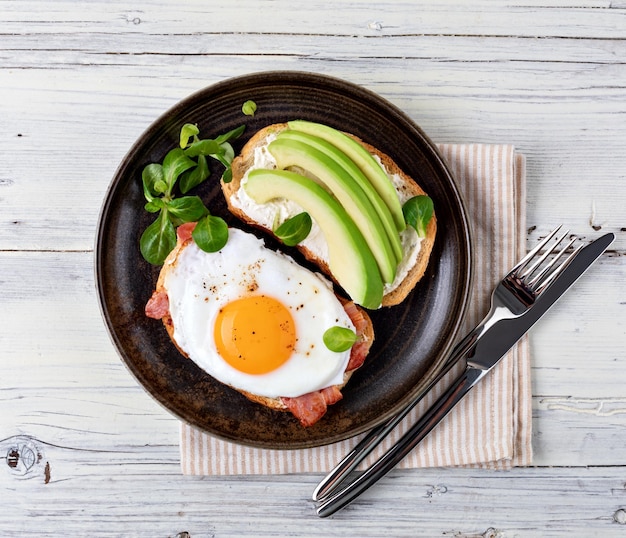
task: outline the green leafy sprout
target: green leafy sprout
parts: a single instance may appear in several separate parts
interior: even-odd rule
[[[431,198],[425,195],[418,195],[406,201],[402,208],[406,223],[414,228],[420,237],[426,237],[426,229],[433,215],[434,209],[433,202]]]
[[[286,220],[274,230],[274,234],[287,246],[295,246],[305,239],[310,233],[312,226],[312,220],[310,216],[307,212],[302,212]]]
[[[336,352],[341,352],[349,350],[353,346],[357,339],[356,333],[352,330],[348,328],[339,326],[333,326],[324,332],[323,337],[323,342],[329,350]]]
[[[231,143],[244,133],[245,124],[213,139],[200,139],[197,125],[187,123],[181,127],[179,146],[169,151],[165,156],[162,163],[150,163],[142,170],[142,180],[144,196],[146,200],[145,209],[149,212],[158,214],[154,222],[145,229],[140,239],[140,249],[144,258],[153,265],[161,265],[176,244],[176,227],[189,222],[198,222],[191,236],[198,247],[207,252],[215,252],[223,248],[228,238],[228,227],[224,220],[211,214],[199,197],[187,194],[190,190],[204,182],[210,175],[208,158],[217,159],[225,168],[221,179],[228,184],[232,179],[231,163],[234,157],[234,150]],[[176,197],[175,186],[184,196]]]
[[[257,109],[257,106],[255,102],[251,100],[246,100],[242,106],[242,111],[244,115],[250,116],[254,116],[255,113]]]

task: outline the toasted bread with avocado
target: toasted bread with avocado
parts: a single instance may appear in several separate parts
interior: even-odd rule
[[[252,170],[263,169],[277,169],[277,164],[268,148],[279,135],[292,129],[288,123],[271,124],[255,133],[232,163],[232,181],[221,184],[229,210],[237,217],[248,224],[273,234],[278,220],[286,218],[285,215],[270,214],[263,220],[241,199],[250,199],[243,192],[248,175]],[[436,217],[434,213],[425,227],[425,234],[420,239],[413,229],[398,230],[401,255],[396,257],[397,271],[393,280],[385,282],[380,306],[392,306],[402,302],[425,273],[434,244],[437,227]],[[395,163],[391,157],[351,134],[343,133],[355,141],[371,155],[375,157],[393,186],[398,200],[394,201],[398,207],[407,200],[416,196],[427,195],[421,187]],[[295,247],[311,262],[318,266],[323,273],[345,288],[334,273],[324,246],[320,248],[306,239]],[[319,176],[307,169],[297,165],[286,168],[313,180],[318,183],[322,182]],[[389,223],[383,223],[379,230],[389,230]],[[384,231],[380,231],[380,244],[385,242]],[[363,238],[370,239],[371,233],[363,233]],[[396,210],[392,218],[398,223]],[[379,256],[393,256],[387,252]],[[355,197],[347,195],[347,199]],[[397,228],[403,227],[401,222]],[[293,122],[294,125],[303,122]],[[322,155],[320,161],[326,158]]]

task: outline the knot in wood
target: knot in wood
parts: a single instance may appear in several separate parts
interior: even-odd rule
[[[33,443],[31,439],[22,437],[17,437],[10,439],[10,443],[6,453],[6,463],[13,474],[25,475],[41,462],[43,458],[43,451]]]

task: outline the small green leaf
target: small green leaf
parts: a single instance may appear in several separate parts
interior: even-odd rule
[[[245,130],[246,126],[242,125],[228,132],[218,136],[214,140],[219,144],[237,139],[242,135]]]
[[[167,204],[167,208],[170,214],[177,219],[180,223],[193,222],[198,220],[209,213],[201,199],[197,196],[184,196],[186,197],[176,198],[172,200]]]
[[[174,185],[180,175],[185,171],[192,167],[196,166],[196,162],[189,158],[181,148],[176,148],[169,151],[164,158],[163,163],[164,179],[167,185],[168,193],[171,193]]]
[[[176,232],[174,227],[167,215],[167,211],[162,211],[157,218],[143,233],[140,239],[140,250],[145,260],[154,265],[161,265],[174,247],[176,243]]]
[[[341,352],[349,350],[353,346],[356,341],[357,337],[356,333],[352,330],[348,328],[338,326],[334,326],[325,331],[323,338],[324,343],[329,350],[336,352]]]
[[[216,252],[222,249],[225,245],[228,239],[228,227],[225,221],[219,217],[208,215],[198,222],[192,233],[192,237],[199,248],[206,252]]]
[[[185,155],[189,157],[196,157],[200,155],[209,155],[220,152],[221,150],[220,144],[214,140],[210,139],[204,140],[197,140],[192,143],[185,151]]]
[[[232,180],[232,170],[229,166],[228,169],[227,167],[222,175],[222,178],[221,178],[224,183],[230,183]]]
[[[420,237],[425,237],[427,226],[433,215],[434,209],[432,199],[425,195],[420,195],[409,199],[403,206],[402,209],[406,223],[414,228]]]
[[[254,116],[255,113],[257,109],[257,106],[255,102],[251,100],[246,100],[242,106],[242,113],[248,116]]]
[[[182,193],[185,194],[190,190],[200,184],[208,178],[210,173],[205,155],[198,155],[198,165],[194,168],[188,170],[184,172],[179,181],[179,186]]]
[[[223,167],[229,168],[232,162],[228,160],[224,150],[222,149],[221,148],[220,153],[214,154],[210,156],[217,160],[225,166]]]
[[[146,203],[144,207],[147,211],[151,213],[155,213],[159,211],[164,207],[164,203],[162,199],[160,198],[154,198],[154,199]]]
[[[199,134],[199,130],[197,125],[187,123],[181,128],[180,135],[180,140],[179,142],[180,148],[185,149],[189,143],[189,139]]]
[[[286,220],[274,230],[274,234],[287,246],[295,246],[307,237],[311,230],[312,224],[312,220],[309,214],[305,212],[302,212]]]
[[[160,179],[155,182],[154,187],[155,192],[160,195],[163,194],[167,191],[167,185],[165,181]]]
[[[159,181],[164,181],[164,174],[162,166],[157,163],[152,163],[145,167],[142,172],[142,179],[144,195],[148,202],[152,201],[152,199],[160,194],[156,189],[155,186]]]
[[[230,164],[234,158],[235,154],[234,150],[232,146],[229,142],[225,142],[220,145],[221,149],[220,155],[222,155],[223,159]]]

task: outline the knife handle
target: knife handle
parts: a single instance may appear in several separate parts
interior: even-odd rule
[[[325,517],[330,516],[348,504],[364,492],[392,469],[414,449],[449,412],[486,373],[486,371],[474,368],[468,366],[456,380],[394,446],[361,475],[348,485],[322,502],[317,510],[318,516]]]

